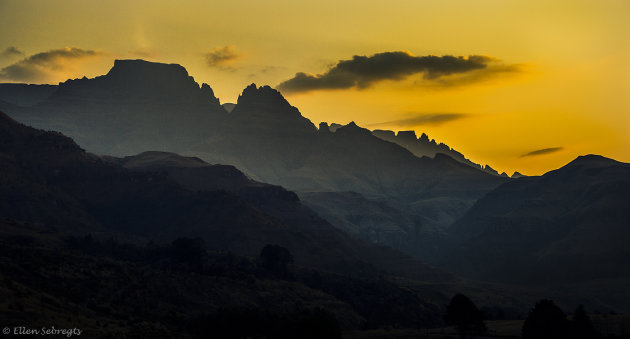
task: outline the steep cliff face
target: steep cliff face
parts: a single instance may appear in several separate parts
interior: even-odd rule
[[[116,60],[110,71],[105,75],[90,79],[85,78],[81,79],[68,80],[60,84],[58,90],[53,93],[47,103],[52,103],[64,100],[70,101],[75,100],[81,101],[98,100],[114,100],[126,102],[144,102],[188,105],[193,104],[216,108],[219,104],[219,100],[215,97],[211,88],[206,83],[200,87],[188,73],[183,66],[176,64],[166,64],[149,62],[142,60]]]

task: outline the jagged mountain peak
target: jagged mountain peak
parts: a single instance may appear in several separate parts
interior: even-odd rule
[[[237,106],[248,108],[256,107],[256,106],[284,108],[292,107],[279,91],[276,90],[267,85],[258,87],[254,82],[244,89],[241,95],[239,95],[237,102]]]
[[[248,133],[253,133],[254,129],[258,133],[277,133],[280,126],[284,132],[292,134],[306,133],[306,135],[311,135],[317,131],[316,126],[308,119],[302,116],[299,110],[293,106],[284,98],[280,92],[268,86],[262,86],[258,87],[254,82],[244,89],[241,95],[239,95],[236,106],[230,113],[230,119],[237,125],[249,131]]]

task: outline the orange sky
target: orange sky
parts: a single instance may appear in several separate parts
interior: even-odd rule
[[[451,55],[456,56],[482,55],[496,58],[485,69],[429,78],[421,71],[370,83],[366,88],[356,87],[284,93],[288,100],[315,123],[322,121],[345,123],[353,120],[365,127],[401,130],[413,129],[454,147],[476,162],[490,165],[500,171],[539,174],[558,167],[582,154],[597,153],[630,163],[630,44],[627,36],[630,31],[630,1],[624,0],[507,0],[373,1],[290,0],[174,1],[109,1],[105,2],[29,0],[0,0],[0,82],[56,83],[69,77],[94,76],[105,73],[117,58],[135,58],[183,64],[198,82],[209,82],[222,102],[234,102],[242,89],[251,82],[276,86],[302,72],[316,76],[324,74],[341,60],[350,60],[356,55],[369,57],[384,52],[406,51],[414,57]],[[551,149],[538,155],[522,156],[541,149]]]

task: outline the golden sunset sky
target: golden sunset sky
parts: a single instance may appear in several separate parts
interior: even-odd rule
[[[630,0],[436,0],[362,1],[294,0],[168,1],[0,0],[0,82],[57,83],[68,78],[105,74],[116,59],[127,58],[182,64],[199,83],[208,82],[222,102],[234,102],[245,86],[253,82],[279,88],[288,100],[313,122],[355,123],[371,129],[413,130],[450,145],[477,163],[489,164],[497,170],[535,175],[557,168],[579,155],[596,153],[630,163]],[[451,72],[430,73],[425,56],[456,56],[461,63],[475,63],[479,67]],[[295,77],[299,72],[312,86],[278,86]],[[361,60],[367,61],[364,68],[347,70]]]

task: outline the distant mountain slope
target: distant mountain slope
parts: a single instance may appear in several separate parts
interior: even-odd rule
[[[460,274],[480,279],[525,283],[570,282],[600,279],[630,277],[630,200],[630,164],[622,163],[596,155],[581,156],[563,167],[539,177],[524,177],[501,185],[481,199],[450,230],[455,247],[444,261],[445,266]]]

